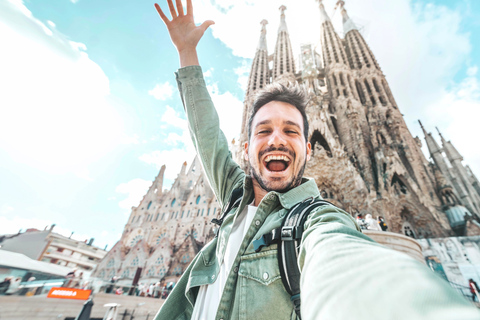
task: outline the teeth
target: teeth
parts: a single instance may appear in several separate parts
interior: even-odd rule
[[[281,155],[270,155],[265,158],[265,162],[267,162],[267,163],[273,160],[282,160],[286,162],[288,162],[291,160],[285,156]]]

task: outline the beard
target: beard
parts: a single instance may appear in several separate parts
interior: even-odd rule
[[[258,168],[252,164],[252,160],[249,158],[249,164],[251,172],[253,177],[259,184],[262,189],[268,192],[273,191],[281,193],[284,193],[292,189],[301,184],[303,174],[305,170],[306,164],[306,156],[302,164],[301,164],[298,172],[288,179],[279,178],[275,178],[265,179],[259,172]],[[295,154],[287,149],[279,148],[270,148],[259,153],[258,158],[258,162],[261,166],[260,158],[264,153],[278,150],[279,151],[285,151],[290,153],[295,158]]]

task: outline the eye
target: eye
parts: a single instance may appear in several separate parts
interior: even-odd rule
[[[294,130],[286,130],[285,132],[288,134],[293,134],[294,135],[298,134],[298,132]]]
[[[270,133],[270,130],[264,129],[262,130],[260,130],[256,133],[259,134],[266,134]]]

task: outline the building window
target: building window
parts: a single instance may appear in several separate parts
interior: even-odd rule
[[[176,201],[176,198],[174,198],[171,203],[171,207],[173,207]]]
[[[150,201],[147,207],[147,211],[151,206],[152,204],[152,201]]]
[[[196,199],[196,204],[199,204],[201,198],[200,194]]]

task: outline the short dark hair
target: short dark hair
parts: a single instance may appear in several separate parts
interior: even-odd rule
[[[278,83],[267,85],[267,86],[257,93],[252,107],[252,111],[248,120],[247,129],[248,127],[248,140],[250,140],[252,129],[252,125],[254,117],[259,110],[265,105],[273,101],[278,101],[287,103],[293,106],[301,113],[303,120],[304,130],[303,134],[306,142],[308,139],[309,125],[305,109],[308,103],[307,98],[303,90],[296,86],[288,86]]]

